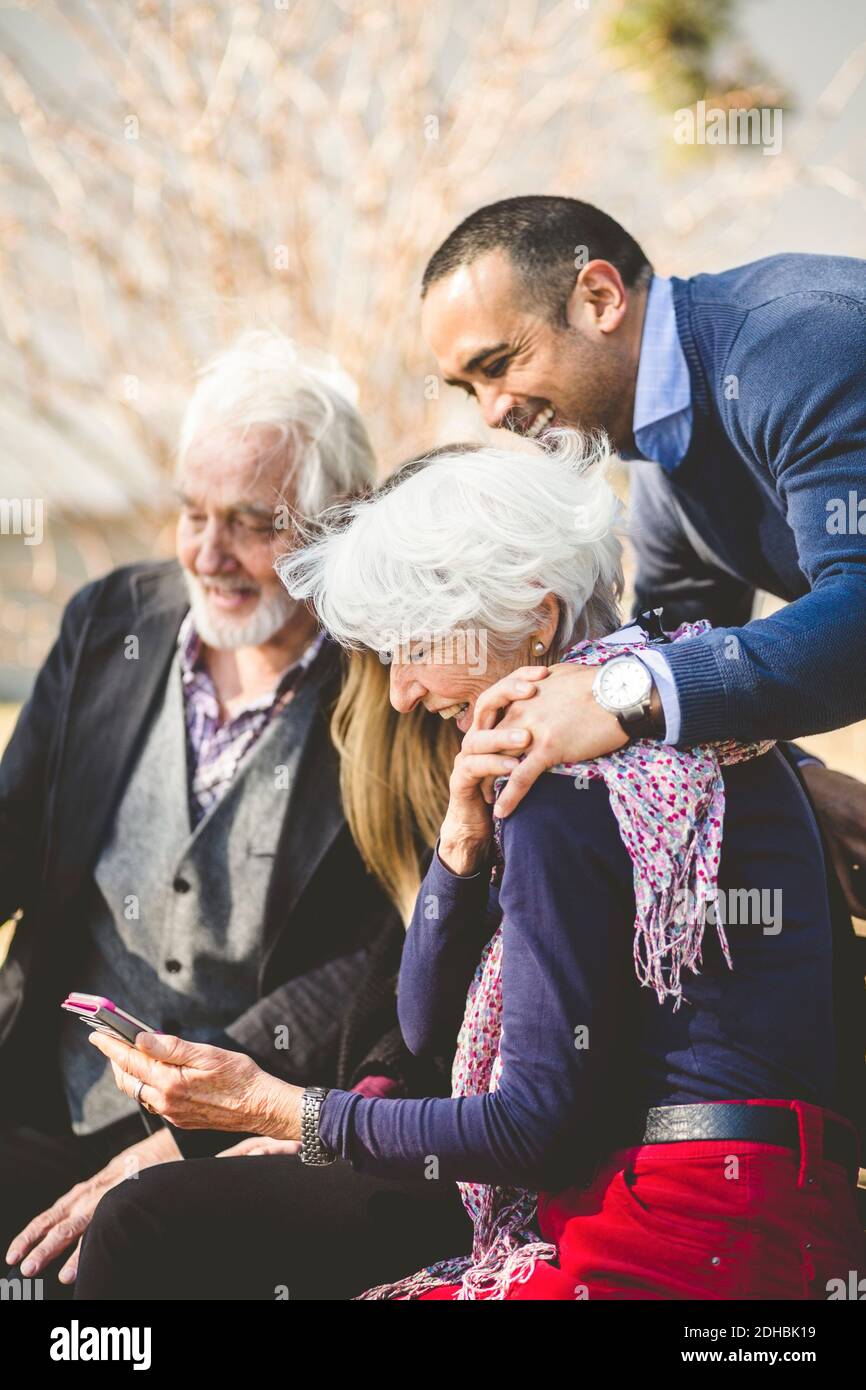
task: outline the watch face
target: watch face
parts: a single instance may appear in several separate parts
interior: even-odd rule
[[[652,683],[650,674],[640,661],[633,657],[616,658],[602,667],[598,680],[598,694],[602,703],[613,711],[623,711],[639,705],[646,699],[650,692]]]

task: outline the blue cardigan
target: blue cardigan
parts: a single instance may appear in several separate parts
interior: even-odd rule
[[[330,1091],[319,1115],[322,1139],[361,1171],[402,1178],[488,1181],[553,1192],[587,1178],[598,1158],[636,1140],[647,1106],[740,1098],[794,1098],[829,1107],[834,1103],[834,1045],[831,997],[831,941],[822,854],[814,820],[795,775],[776,751],[724,770],[727,802],[719,887],[781,894],[781,930],[755,923],[727,926],[734,967],[728,970],[712,927],[705,928],[702,974],[683,978],[685,1001],[678,1012],[637,983],[632,956],[635,908],[631,864],[601,781],[578,790],[570,777],[546,773],[502,826],[504,867],[498,901],[484,874],[456,878],[435,856],[422,888],[404,948],[397,1007],[406,1044],[417,1055],[453,1055],[467,990],[481,950],[503,916],[503,1074],[497,1092],[458,1099],[368,1099],[347,1091]]]
[[[673,471],[645,461],[633,465],[632,527],[638,558],[637,593],[641,606],[670,601],[669,617],[702,616],[728,622],[733,611],[746,623],[749,591],[759,587],[793,603],[771,618],[719,629],[693,642],[664,649],[677,685],[682,715],[680,747],[717,739],[789,739],[844,726],[866,717],[866,261],[840,257],[780,255],[719,274],[672,281],[677,325],[690,373],[694,427],[688,454]]]

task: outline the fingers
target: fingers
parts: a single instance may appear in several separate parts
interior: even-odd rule
[[[7,1263],[12,1264],[20,1263],[22,1277],[31,1277],[38,1274],[75,1240],[80,1237],[87,1225],[87,1219],[83,1214],[73,1215],[65,1201],[36,1218],[14,1242],[7,1254]]]
[[[10,1265],[18,1264],[26,1254],[65,1213],[65,1206],[59,1201],[46,1211],[39,1214],[12,1240],[5,1254],[6,1263]]]
[[[103,1031],[95,1031],[89,1034],[89,1040],[110,1060],[117,1063],[125,1072],[145,1081],[156,1082],[159,1067],[177,1068],[187,1066],[203,1069],[211,1068],[232,1054],[207,1044],[192,1042],[172,1035],[141,1032],[137,1034],[134,1046]]]
[[[464,737],[460,750],[463,755],[502,753],[506,755],[516,749],[522,751],[529,742],[529,734],[526,729],[514,728],[503,729],[499,726],[489,729],[481,729],[471,728]]]
[[[301,1145],[300,1141],[286,1140],[279,1140],[265,1137],[255,1136],[246,1139],[220,1152],[216,1157],[229,1157],[273,1155],[293,1156],[300,1152]]]
[[[153,1105],[155,1092],[165,1091],[180,1074],[178,1066],[151,1058],[133,1046],[97,1031],[89,1034],[89,1041],[106,1056],[111,1064],[117,1086],[126,1095],[135,1098],[135,1083],[140,1080],[145,1083],[138,1099]]]
[[[174,1067],[188,1066],[201,1070],[217,1065],[229,1055],[225,1049],[215,1048],[209,1044],[192,1042],[169,1034],[147,1033],[138,1033],[136,1040],[136,1049],[161,1062]]]
[[[145,1084],[138,1090],[138,1078],[127,1073],[116,1063],[112,1061],[111,1065],[116,1086],[124,1094],[151,1109],[152,1113],[163,1114],[163,1091],[151,1085]]]
[[[496,800],[496,783],[502,776],[508,774],[497,774],[497,776],[491,776],[485,777],[480,786],[480,790],[484,800],[488,805],[492,806]]]
[[[512,773],[494,806],[493,811],[494,816],[503,818],[511,814],[540,775],[547,770],[548,763],[542,753],[531,750]]]
[[[81,1235],[72,1255],[60,1271],[58,1275],[59,1282],[67,1285],[75,1282],[77,1277],[78,1267],[83,1237]]]
[[[471,789],[473,793],[478,783],[484,780],[509,775],[519,766],[518,759],[497,754],[459,756],[455,764],[451,782],[452,793],[458,795]]]
[[[105,1032],[95,1031],[88,1035],[90,1043],[100,1051],[112,1064],[117,1066],[122,1072],[144,1081],[152,1080],[154,1076],[154,1069],[158,1064],[129,1044],[112,1037]]]
[[[473,718],[473,729],[490,729],[494,726],[498,712],[516,700],[527,699],[536,693],[538,682],[549,675],[550,667],[522,667],[492,685],[477,698]]]
[[[480,780],[480,788],[484,801],[491,806],[495,798],[494,785],[497,778],[509,775],[518,764],[518,755],[525,751],[532,735],[526,730],[517,728],[503,729],[501,724],[489,730],[472,728],[465,736],[455,764],[455,774],[464,761],[470,772],[472,783]],[[484,766],[482,755],[487,755],[490,765]]]

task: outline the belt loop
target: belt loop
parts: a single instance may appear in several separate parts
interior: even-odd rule
[[[808,1183],[814,1182],[814,1170],[823,1160],[823,1150],[824,1115],[821,1108],[809,1103],[793,1100],[790,1105],[797,1117],[799,1137],[800,1157],[797,1186],[800,1190]]]

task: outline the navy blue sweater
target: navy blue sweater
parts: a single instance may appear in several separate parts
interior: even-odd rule
[[[797,1098],[826,1106],[834,1102],[830,929],[822,854],[812,814],[792,772],[778,752],[724,770],[728,805],[718,886],[725,890],[765,890],[768,907],[781,889],[781,930],[769,922],[727,926],[735,969],[729,972],[712,927],[705,928],[703,972],[685,977],[685,1001],[678,1012],[637,983],[632,956],[635,909],[632,868],[601,781],[578,791],[570,777],[547,773],[503,825],[504,868],[498,900],[485,875],[456,878],[435,857],[424,882],[405,944],[398,998],[401,1029],[415,1054],[453,1054],[469,982],[500,915],[503,922],[503,1072],[498,1092],[459,1099],[365,1099],[351,1092],[331,1091],[321,1108],[322,1139],[361,1171],[421,1179],[436,1159],[440,1178],[522,1185],[533,1190],[558,1190],[588,1176],[600,1156],[634,1140],[647,1106],[740,1098]]]
[[[719,274],[672,280],[678,331],[690,372],[694,429],[688,453],[678,467],[668,472],[651,463],[634,464],[632,524],[638,557],[637,592],[642,606],[671,599],[669,617],[747,614],[747,592],[759,587],[793,603],[772,618],[717,630],[696,641],[665,649],[677,686],[682,716],[680,747],[717,739],[794,738],[844,726],[866,717],[866,261],[840,257],[780,255]],[[697,611],[686,614],[678,602],[686,590]],[[839,530],[843,505],[847,529]]]

